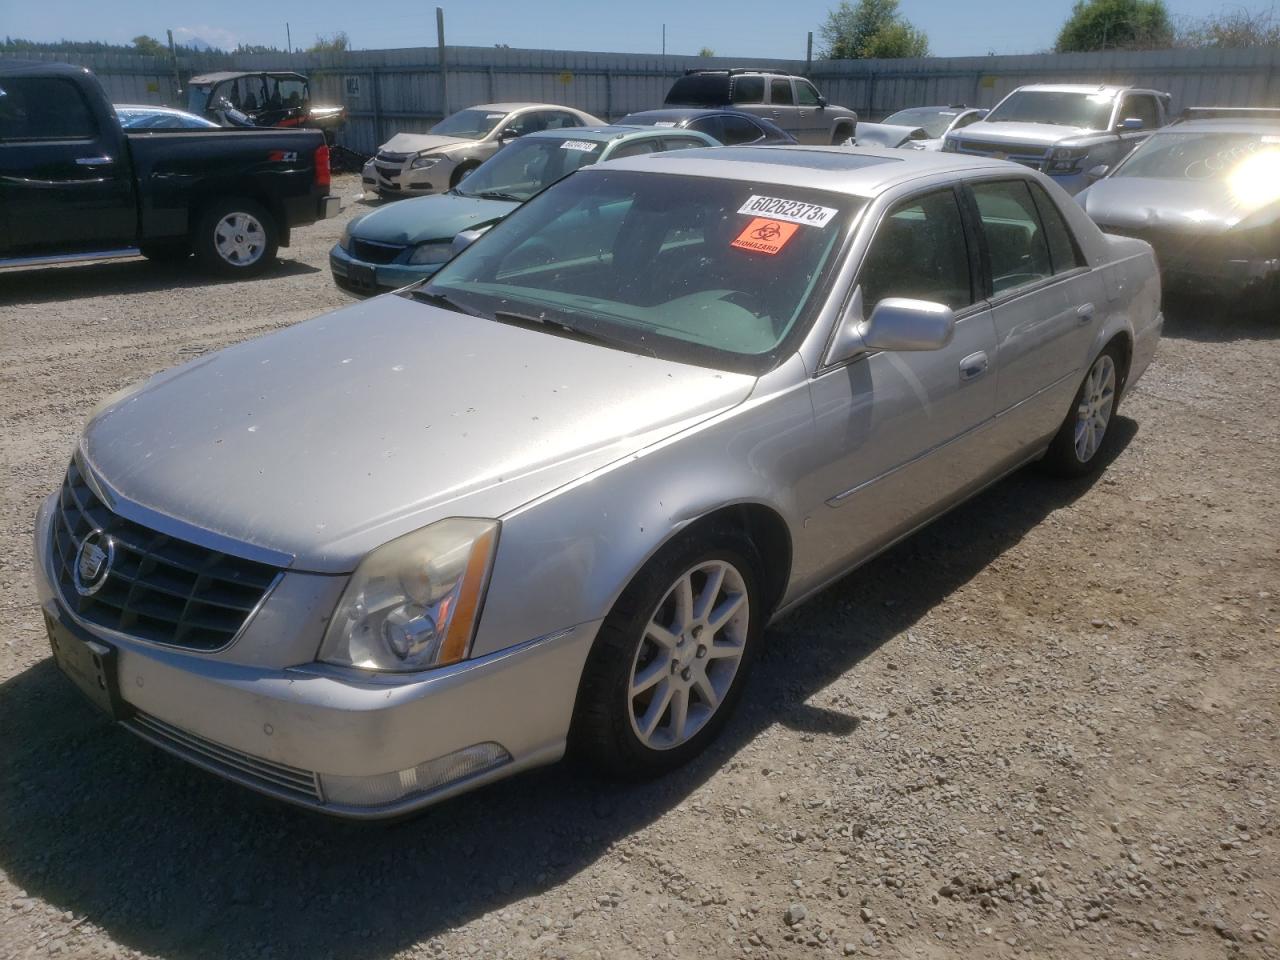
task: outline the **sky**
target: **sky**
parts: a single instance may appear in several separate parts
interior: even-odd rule
[[[666,23],[667,53],[695,56],[704,45],[720,56],[804,58],[806,31],[815,31],[815,48],[820,44],[818,29],[837,0],[696,0],[637,0],[627,3],[604,0],[443,0],[448,44],[644,53],[662,52],[662,24]],[[285,46],[288,22],[295,47],[313,42],[315,37],[345,30],[358,50],[435,45],[434,4],[410,0],[377,5],[347,0],[218,0],[214,3],[146,0],[56,0],[35,4],[25,0],[0,0],[0,34],[44,41],[66,39],[126,42],[143,33],[162,39],[169,28],[180,42],[194,37],[227,49],[241,42]],[[902,0],[903,15],[928,33],[935,56],[1032,53],[1050,49],[1073,0],[989,0],[981,4],[942,0]],[[1195,17],[1242,5],[1221,0],[1165,0],[1173,16]],[[1244,6],[1280,13],[1280,5],[1269,0],[1257,0]]]

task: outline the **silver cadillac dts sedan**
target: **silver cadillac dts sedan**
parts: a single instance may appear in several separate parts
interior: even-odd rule
[[[1119,402],[1153,357],[1161,327],[1159,282],[1150,247],[1140,240],[1104,236],[1064,192],[1040,174],[1002,161],[891,150],[791,147],[696,149],[589,166],[529,201],[430,280],[189,362],[107,400],[91,415],[62,485],[41,507],[34,537],[39,593],[57,663],[91,699],[132,732],[204,768],[287,801],[354,818],[395,815],[575,751],[620,776],[653,776],[692,758],[716,736],[739,697],[769,621],[1002,475],[1036,459],[1069,476],[1096,468]]]

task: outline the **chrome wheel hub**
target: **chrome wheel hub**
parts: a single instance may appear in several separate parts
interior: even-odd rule
[[[1075,454],[1081,463],[1086,463],[1095,455],[1103,440],[1114,408],[1116,381],[1116,367],[1111,355],[1103,354],[1095,361],[1087,376],[1077,415],[1074,437]]]
[[[628,713],[634,734],[649,748],[670,749],[688,741],[713,717],[723,700],[739,668],[745,648],[750,612],[745,583],[739,570],[724,561],[710,561],[688,570],[674,583],[651,616],[633,662],[627,693]]]
[[[220,220],[215,228],[215,247],[219,255],[227,262],[236,266],[248,266],[258,261],[264,254],[266,247],[266,235],[262,224],[252,215],[241,212],[229,214]]]

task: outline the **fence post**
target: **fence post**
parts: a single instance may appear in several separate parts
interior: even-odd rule
[[[605,71],[606,103],[605,118],[607,122],[612,122],[613,116],[613,75],[611,71]]]
[[[449,107],[447,69],[446,56],[443,7],[436,7],[436,14],[440,81],[441,103],[442,116],[446,117],[450,114]]]
[[[376,152],[380,146],[383,134],[380,99],[380,73],[376,68],[371,68],[370,76],[373,118],[373,139],[371,153]]]
[[[496,101],[495,84],[495,73],[493,65],[487,66],[487,98],[490,103]]]
[[[181,86],[176,49],[173,37],[173,33],[171,29],[167,31],[170,56],[173,73],[174,86],[169,102],[178,106],[182,106],[179,98]]]

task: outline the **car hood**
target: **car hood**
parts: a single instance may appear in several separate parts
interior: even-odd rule
[[[432,134],[398,133],[380,147],[380,151],[391,153],[416,153],[432,150],[442,150],[455,146],[478,143],[477,140]]]
[[[1100,132],[1065,125],[1022,122],[996,122],[978,121],[965,127],[961,132],[949,135],[954,139],[964,142],[979,141],[984,143],[1037,146],[1047,148],[1078,137],[1095,136]]]
[[[80,451],[94,473],[122,498],[211,532],[293,556],[293,569],[336,573],[349,572],[370,548],[449,515],[498,517],[575,479],[744,401],[753,389],[754,377],[647,357],[431,307],[401,296],[385,295],[232,347],[165,372],[107,404],[86,426]]]
[[[928,138],[924,128],[876,123],[859,122],[856,131],[856,141],[858,146],[877,146],[889,148],[897,147],[911,139],[923,140]]]
[[[434,239],[450,239],[460,231],[491,224],[502,219],[517,207],[520,203],[460,196],[453,194],[441,194],[402,201],[382,207],[362,217],[352,228],[352,236],[383,243],[410,245]]]
[[[1188,229],[1203,233],[1218,233],[1231,228],[1255,210],[1257,206],[1245,204],[1235,197],[1226,183],[1221,181],[1176,180],[1135,177],[1111,177],[1096,182],[1089,187],[1080,202],[1090,217],[1103,228],[1161,228]]]

